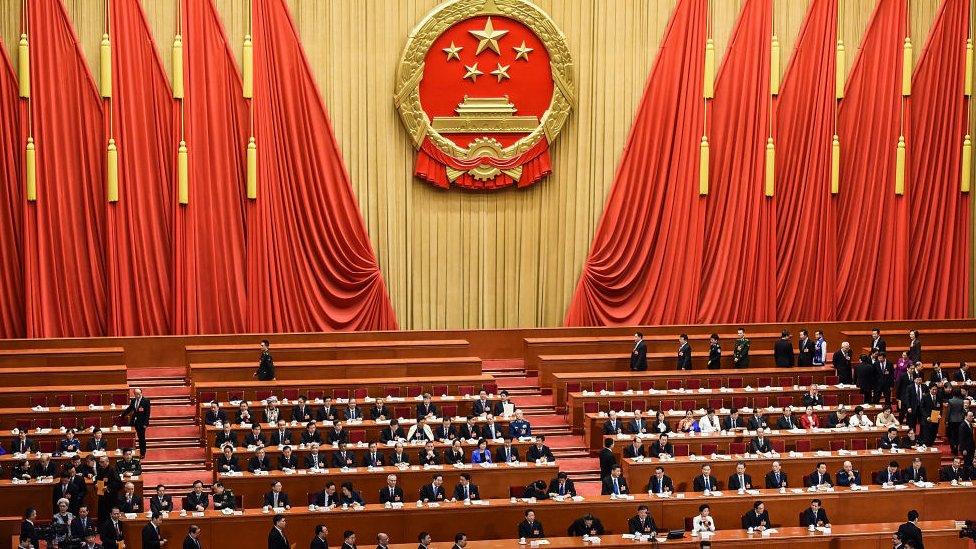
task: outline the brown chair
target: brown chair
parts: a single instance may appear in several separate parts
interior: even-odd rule
[[[625,400],[619,399],[610,400],[608,404],[610,410],[615,411],[626,411],[626,404]]]
[[[851,439],[851,450],[867,450],[867,439]]]
[[[201,391],[198,398],[201,403],[207,403],[215,401],[217,399],[217,395],[215,391]]]
[[[824,396],[824,404],[827,406],[834,407],[838,406],[839,402],[839,395],[835,394],[828,394]]]
[[[680,457],[685,457],[689,456],[690,449],[688,444],[674,444],[675,456]]]
[[[772,384],[772,377],[757,377],[757,381],[756,382],[757,386],[762,387],[771,386]]]
[[[748,406],[748,397],[741,396],[737,396],[732,398],[732,405],[733,409],[740,409]]]
[[[443,417],[453,418],[453,417],[457,416],[458,410],[458,405],[443,405],[442,410]]]
[[[701,455],[710,455],[718,452],[718,448],[717,444],[713,443],[703,443],[701,447]]]
[[[701,387],[701,380],[698,378],[688,378],[685,383],[685,387],[689,390],[699,390]]]
[[[270,399],[273,394],[271,390],[263,389],[259,389],[255,391],[255,399],[259,401]]]
[[[851,393],[849,399],[849,405],[859,405],[864,403],[864,395],[860,393]]]
[[[778,453],[785,453],[786,449],[785,441],[781,439],[774,439],[771,441],[771,445],[774,451]]]
[[[356,388],[353,392],[353,396],[358,399],[365,399],[368,395],[368,390],[365,388]]]
[[[630,410],[633,411],[638,410],[642,410],[647,411],[647,401],[643,399],[632,399],[630,402]]]
[[[798,375],[799,382],[798,380],[798,385],[803,386],[810,386],[813,382],[813,375]]]
[[[708,386],[710,389],[717,390],[724,386],[725,380],[721,378],[716,377],[708,378]]]
[[[763,409],[769,407],[769,396],[762,395],[760,396],[756,396],[753,400],[755,408]]]
[[[668,400],[662,400],[660,404],[661,411],[665,412],[673,410],[676,408],[676,400],[666,399]]]
[[[740,389],[744,387],[744,379],[741,377],[730,377],[728,381],[728,387],[734,389]]]
[[[295,388],[285,388],[282,392],[284,398],[290,401],[294,401],[298,399],[300,393],[299,389]]]
[[[793,396],[777,396],[777,406],[783,408],[790,406],[792,406],[793,402]]]
[[[796,441],[795,447],[797,452],[807,452],[811,451],[812,447],[811,441],[808,439],[801,439]]]
[[[612,386],[614,391],[624,391],[628,390],[629,386],[628,381],[624,380],[614,380]]]
[[[599,402],[584,402],[583,407],[584,413],[588,414],[591,413],[598,413],[599,409]]]
[[[474,390],[474,385],[460,385],[458,388],[459,395],[472,395],[476,394]]]
[[[745,454],[746,444],[741,442],[731,442],[729,446],[730,448],[730,454]]]
[[[829,446],[831,451],[846,450],[846,441],[842,440],[830,440],[830,444]]]
[[[682,381],[679,379],[668,379],[666,382],[666,388],[669,390],[674,390],[682,388]]]
[[[655,388],[655,384],[653,380],[641,380],[639,383],[640,390],[646,391]]]
[[[608,383],[605,381],[594,381],[592,384],[592,390],[596,392],[603,391],[608,389]]]
[[[791,376],[782,376],[778,378],[778,383],[780,387],[787,388],[792,388],[794,384],[794,378]]]
[[[566,385],[566,393],[577,393],[581,392],[581,384],[578,382],[568,382]]]

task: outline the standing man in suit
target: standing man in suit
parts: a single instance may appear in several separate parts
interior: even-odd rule
[[[151,403],[149,399],[144,397],[141,388],[135,388],[133,397],[130,401],[129,405],[121,414],[120,419],[130,415],[130,424],[133,426],[137,433],[140,452],[140,459],[144,460],[146,457],[146,430],[150,423],[151,411]]]
[[[143,528],[141,536],[142,540],[142,547],[145,549],[161,549],[167,543],[166,539],[162,537],[159,531],[159,525],[162,521],[160,512],[154,512],[151,516],[149,523]]]
[[[601,479],[607,477],[610,473],[613,467],[617,465],[617,459],[612,449],[614,445],[614,441],[611,437],[604,439],[604,446],[599,455],[599,460],[601,472]]]
[[[111,516],[103,522],[99,532],[102,544],[105,549],[119,549],[118,543],[124,540],[120,522],[121,516],[121,511],[116,507],[111,508]]]
[[[971,410],[966,413],[965,419],[958,427],[956,443],[961,456],[963,457],[965,467],[970,470],[973,466],[974,458],[974,451],[976,451],[976,444],[974,444],[973,430],[974,422],[974,414]]]
[[[270,353],[270,343],[268,339],[263,339],[260,344],[261,354],[257,370],[254,375],[259,381],[271,381],[276,379],[274,362]]]
[[[958,455],[957,433],[961,424],[965,417],[966,409],[966,398],[967,396],[965,388],[956,388],[947,402],[947,417],[946,438],[948,439],[953,455]]]
[[[879,328],[872,329],[871,352],[872,354],[877,353],[886,353],[886,344],[885,340],[881,336],[881,332]]]
[[[798,350],[798,366],[812,366],[814,363],[815,345],[809,337],[808,331],[805,328],[799,331]]]
[[[189,525],[188,533],[183,542],[183,549],[203,549],[199,540],[200,532],[200,528],[196,525]]]
[[[795,362],[793,345],[791,339],[791,333],[787,330],[782,330],[780,339],[774,344],[774,359],[776,367],[793,367]]]
[[[814,349],[813,365],[823,366],[826,363],[827,351],[827,343],[821,330],[815,330]]]
[[[833,366],[838,377],[839,382],[843,384],[853,384],[853,373],[851,359],[851,350],[849,342],[842,342],[840,349],[833,354]]]
[[[290,549],[290,545],[284,531],[286,524],[286,519],[284,514],[276,514],[273,518],[273,526],[269,532],[268,537],[267,549]]]
[[[898,527],[897,533],[903,542],[910,544],[913,549],[924,549],[924,545],[922,539],[922,531],[917,525],[919,518],[919,512],[913,509],[908,512],[907,518],[907,522]]]
[[[892,364],[887,361],[885,352],[878,352],[876,365],[877,369],[876,377],[877,381],[875,392],[875,399],[874,403],[879,403],[883,398],[885,407],[890,408],[891,402],[891,393],[893,385],[894,373]]]
[[[747,368],[749,365],[749,352],[751,344],[750,340],[745,337],[744,329],[740,327],[737,331],[737,336],[738,336],[733,349],[733,368]]]
[[[921,418],[920,441],[927,446],[933,446],[938,430],[941,417],[941,404],[937,396],[938,388],[934,385],[929,388],[928,394],[923,395],[921,407]]]
[[[310,544],[310,549],[328,549],[327,537],[328,531],[327,527],[323,524],[319,524],[315,526],[314,536]]]
[[[713,333],[710,337],[710,344],[707,368],[711,370],[716,370],[721,368],[721,352],[720,339],[718,333]]]
[[[647,349],[646,344],[643,340],[643,334],[640,332],[636,332],[634,336],[635,344],[631,354],[630,369],[633,371],[647,371]]]
[[[679,337],[679,347],[677,357],[677,370],[692,370],[692,351],[687,334],[681,334]]]
[[[856,368],[856,384],[862,394],[865,403],[874,403],[875,388],[877,383],[877,370],[871,359],[868,355],[862,354],[859,358],[859,363]]]

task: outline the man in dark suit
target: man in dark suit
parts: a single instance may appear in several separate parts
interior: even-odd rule
[[[545,435],[538,435],[534,444],[527,450],[526,461],[531,462],[537,462],[541,460],[550,463],[554,463],[556,460],[554,455],[549,447],[545,443]]]
[[[268,471],[272,470],[270,460],[267,456],[264,448],[260,448],[255,455],[250,458],[247,468],[249,472],[253,473],[259,471]]]
[[[646,344],[643,340],[643,334],[640,332],[636,332],[634,336],[635,345],[632,350],[630,360],[630,369],[633,371],[647,371],[647,348]]]
[[[740,411],[737,409],[732,409],[729,416],[725,417],[722,421],[722,429],[728,431],[745,428],[747,423],[745,419],[741,417]]]
[[[855,371],[856,377],[855,382],[861,393],[864,399],[865,403],[874,403],[875,391],[877,383],[877,369],[872,360],[868,355],[861,354],[859,358],[859,362]]]
[[[357,549],[355,532],[346,529],[343,533],[343,543],[340,549]],[[381,533],[377,535],[378,542],[378,546],[381,546],[385,549],[389,542],[388,535]]]
[[[901,396],[902,400],[902,406],[905,410],[905,417],[910,429],[914,430],[917,425],[923,420],[922,415],[922,402],[927,392],[922,381],[922,376],[916,374],[913,379],[911,384],[905,388]]]
[[[645,536],[654,536],[657,531],[657,527],[652,516],[649,514],[647,506],[642,504],[638,508],[637,515],[628,519],[628,532],[632,534],[639,534]]]
[[[387,485],[379,491],[379,501],[381,504],[392,503],[402,503],[404,500],[404,494],[402,488],[398,486],[397,481],[398,480],[396,475],[391,474],[387,476]]]
[[[18,437],[11,442],[11,453],[27,453],[33,450],[35,442],[27,437],[27,431],[21,430],[18,433]]]
[[[951,465],[948,465],[942,468],[940,472],[940,481],[945,482],[950,482],[954,480],[957,482],[972,480],[972,472],[966,469],[963,465],[963,459],[959,456],[955,456]]]
[[[340,498],[334,482],[328,481],[325,486],[324,489],[316,494],[315,504],[319,507],[328,508],[332,508],[340,505],[339,500]]]
[[[677,370],[692,370],[692,351],[687,334],[681,334],[679,337],[679,347],[677,355]]]
[[[640,438],[635,437],[630,445],[624,448],[623,457],[633,459],[639,457],[645,457],[645,451],[642,443]]]
[[[808,331],[805,329],[801,329],[799,333],[798,346],[797,352],[798,352],[797,362],[798,366],[812,366],[815,352],[815,344],[809,337]]]
[[[202,546],[199,540],[200,532],[200,528],[196,525],[191,525],[188,530],[188,533],[183,542],[183,549],[202,549]]]
[[[416,410],[417,418],[427,418],[427,419],[439,416],[439,411],[436,405],[432,403],[432,396],[428,393],[424,393],[422,402],[416,405]]]
[[[374,403],[374,404],[369,410],[369,418],[374,421],[379,420],[387,420],[392,418],[392,411],[386,406],[383,398],[377,398]]]
[[[566,472],[560,471],[555,478],[551,480],[548,489],[549,496],[568,496],[572,497],[577,495],[573,481],[568,478],[568,474]]]
[[[69,509],[75,509],[81,502],[81,498],[77,486],[69,475],[63,473],[60,477],[60,482],[53,491],[52,496],[52,509],[55,514],[58,510],[58,501],[63,498],[68,500],[69,504]]]
[[[615,435],[623,433],[625,428],[624,422],[619,419],[615,411],[609,411],[609,418],[604,422],[603,429],[603,434],[608,435]]]
[[[70,532],[71,536],[80,539],[84,539],[89,532],[93,533],[97,531],[96,525],[89,515],[89,511],[87,505],[83,505],[79,507],[77,516],[72,521],[70,525]]]
[[[380,442],[387,443],[391,441],[401,441],[406,439],[406,435],[402,428],[400,427],[397,419],[391,419],[390,424],[381,431],[380,438]]]
[[[278,508],[290,509],[290,501],[288,495],[282,491],[282,482],[275,480],[272,484],[271,491],[267,492],[264,496],[263,506],[273,508],[271,509]]]
[[[582,517],[577,519],[571,524],[567,530],[567,535],[571,537],[596,536],[603,535],[605,531],[604,527],[600,519],[588,513]]]
[[[118,549],[118,543],[124,540],[120,521],[122,516],[121,511],[117,508],[112,508],[110,517],[103,522],[99,530],[101,542],[105,549]]]
[[[290,544],[284,530],[286,523],[285,515],[281,514],[276,514],[273,518],[273,526],[269,532],[267,545],[268,549],[290,549]]]
[[[270,439],[270,445],[275,446],[283,446],[292,444],[296,442],[287,427],[287,422],[283,419],[279,419],[277,423],[277,428],[271,432]]]
[[[752,529],[760,532],[770,527],[770,521],[768,513],[762,501],[755,501],[753,508],[742,517],[742,527],[745,529]]]
[[[769,439],[766,439],[762,433],[759,433],[750,441],[748,450],[752,453],[768,453],[772,451],[772,447]]]
[[[928,481],[926,469],[922,466],[921,459],[917,457],[913,459],[911,466],[905,469],[902,473],[902,478],[905,483],[914,482],[916,483]]]
[[[524,520],[518,524],[518,537],[527,539],[544,538],[545,536],[542,523],[536,520],[534,510],[530,509],[524,512]]]
[[[815,471],[813,472],[805,478],[804,485],[807,487],[832,486],[833,484],[825,462],[819,462],[816,467]]]
[[[205,511],[209,505],[209,497],[207,493],[203,492],[203,485],[201,480],[195,480],[191,490],[184,499],[183,509],[189,512],[198,511]]]
[[[614,445],[614,441],[612,438],[604,439],[604,446],[599,455],[599,459],[601,474],[601,479],[609,475],[613,466],[617,465],[618,461],[612,449]]]
[[[267,339],[263,339],[260,343],[261,354],[258,367],[253,376],[254,377],[261,381],[270,381],[276,379],[275,368],[273,359],[270,353],[270,343]]]
[[[874,398],[874,403],[879,403],[883,398],[885,407],[890,407],[891,401],[891,394],[894,376],[893,365],[887,361],[885,352],[878,352],[876,362],[876,382]]]
[[[142,389],[136,388],[128,406],[121,414],[120,419],[130,415],[130,423],[137,433],[140,452],[140,459],[146,459],[146,430],[149,425],[151,416],[151,401],[143,396]]]
[[[899,526],[897,533],[903,542],[910,544],[913,549],[924,549],[921,530],[917,524],[919,520],[919,512],[913,509],[908,512],[907,518],[907,522]]]
[[[952,377],[953,381],[964,383],[972,379],[968,371],[968,362],[960,362],[959,368]]]
[[[840,348],[833,355],[832,363],[838,377],[838,381],[843,384],[849,384],[853,383],[853,373],[851,359],[851,351],[849,342],[843,342]]]
[[[816,527],[829,527],[830,523],[826,513],[822,506],[822,502],[818,498],[811,501],[810,507],[804,510],[800,516],[800,527],[808,527],[812,525]]]
[[[751,345],[751,341],[745,337],[745,333],[743,328],[737,328],[737,337],[733,349],[733,368],[747,368],[749,365],[749,353]]]
[[[895,461],[891,461],[888,465],[885,470],[880,472],[875,475],[875,479],[878,484],[883,484],[896,485],[904,483],[900,473],[898,463]]]
[[[872,330],[871,353],[886,353],[886,343],[884,339],[882,339],[880,329],[874,328]]]
[[[291,470],[293,471],[299,469],[299,463],[298,456],[293,451],[291,446],[287,446],[282,447],[282,454],[278,457],[277,468],[279,470]]]
[[[655,473],[650,476],[647,487],[647,491],[652,494],[670,492],[674,492],[674,486],[673,481],[669,476],[665,475],[663,466],[659,465],[655,467]]]
[[[919,439],[921,443],[927,446],[933,446],[937,435],[941,418],[941,412],[942,406],[938,396],[938,387],[933,385],[929,389],[928,393],[922,398],[920,423],[921,422]]]
[[[640,410],[634,410],[635,417],[627,426],[626,431],[630,434],[647,434],[652,428],[647,419],[643,418]]]
[[[436,474],[432,477],[432,481],[422,486],[419,496],[421,501],[425,502],[437,502],[444,501],[445,495],[443,486],[443,476],[440,474]]]
[[[719,335],[714,333],[710,337],[710,343],[708,360],[707,365],[707,369],[713,370],[721,368],[721,349]]]
[[[377,443],[375,441],[369,443],[367,451],[363,457],[362,465],[368,467],[384,467],[385,461],[383,454],[379,452]]]
[[[800,427],[800,422],[793,417],[793,412],[792,408],[788,407],[784,411],[784,415],[777,420],[777,428],[785,430],[795,429]]]
[[[487,390],[486,392],[483,388],[479,393],[479,399],[474,402],[472,410],[472,416],[477,416],[491,414],[493,411],[493,403],[488,398]]]
[[[695,492],[713,491],[718,489],[717,480],[714,476],[711,476],[711,466],[706,464],[701,466],[701,474],[695,477],[693,484],[693,488]]]
[[[973,468],[974,452],[976,452],[976,444],[974,444],[973,429],[974,419],[974,415],[973,411],[968,411],[964,420],[960,425],[957,434],[957,446],[961,456],[963,456],[964,465],[968,468]]]
[[[619,464],[613,466],[609,476],[603,479],[601,494],[604,495],[625,495],[629,494],[626,480],[622,475],[622,470]]]
[[[772,470],[765,475],[765,488],[772,489],[784,488],[788,486],[788,478],[786,473],[782,471],[782,467],[779,461],[773,461],[772,466]]]
[[[327,537],[328,533],[327,527],[323,524],[319,524],[315,526],[314,536],[310,544],[310,549],[328,549]]]
[[[461,473],[458,484],[454,488],[453,497],[454,501],[481,500],[479,487],[471,482],[471,475],[468,473]]]
[[[791,335],[789,331],[783,329],[780,339],[774,344],[774,359],[776,367],[793,367],[795,362],[793,345],[791,339]]]
[[[744,463],[741,462],[736,465],[736,470],[734,474],[730,475],[727,485],[729,490],[746,490],[752,488],[752,481],[751,476],[746,472],[746,468]]]
[[[218,404],[216,401],[212,401],[208,410],[205,415],[205,425],[213,425],[218,422],[222,424],[227,423],[228,419],[226,414],[222,409],[221,411]]]
[[[141,536],[142,540],[142,547],[145,549],[160,549],[166,544],[167,540],[160,535],[159,528],[161,521],[161,514],[157,512],[152,514],[149,522],[142,530]]]
[[[156,488],[156,494],[150,498],[150,510],[153,512],[172,512],[174,509],[172,499],[172,497],[166,494],[166,489],[164,485],[158,484]]]
[[[958,455],[957,434],[960,426],[965,417],[968,392],[963,388],[958,388],[953,390],[950,397],[947,402],[946,425],[946,438],[949,443],[953,455]]]
[[[674,456],[674,447],[669,441],[669,435],[666,433],[661,433],[657,441],[652,444],[649,450],[648,455],[655,458],[660,458],[662,454],[668,456]]]
[[[836,481],[838,486],[848,487],[852,485],[861,485],[862,483],[860,475],[858,470],[854,469],[851,461],[845,460],[842,465],[842,469],[836,473]]]

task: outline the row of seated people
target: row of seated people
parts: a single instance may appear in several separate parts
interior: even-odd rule
[[[439,421],[429,421],[425,418],[419,418],[405,430],[397,419],[391,419],[388,425],[380,431],[379,442],[383,443],[415,441],[433,441],[450,442],[456,440],[468,440],[514,438],[532,437],[531,423],[525,419],[521,410],[516,410],[514,418],[506,427],[496,423],[493,416],[488,416],[483,423],[471,418],[464,422],[456,422],[449,418],[443,418]],[[269,435],[265,435],[260,423],[250,424],[250,431],[240,441],[229,423],[223,424],[220,432],[216,433],[214,446],[257,447],[305,444],[337,444],[363,441],[365,435],[359,432],[360,440],[352,440],[354,431],[346,428],[349,424],[335,422],[323,434],[315,421],[308,421],[300,433],[293,432],[283,418],[279,420]]]
[[[122,458],[117,460],[113,466],[107,456],[90,454],[83,459],[81,455],[74,454],[69,461],[64,464],[60,473],[50,454],[41,454],[33,465],[28,458],[16,460],[11,470],[10,478],[18,480],[38,480],[58,478],[61,473],[71,467],[75,467],[83,476],[94,475],[100,468],[99,464],[103,459],[107,465],[101,467],[108,467],[117,472],[120,477],[139,477],[142,473],[142,468],[140,460],[134,457],[134,449],[126,447],[122,449]]]
[[[332,453],[332,458],[330,462],[320,454],[318,443],[311,443],[309,454],[300,462],[290,445],[282,446],[280,455],[273,465],[264,447],[258,447],[255,454],[249,458],[245,469],[250,472],[277,470],[322,469],[329,467],[350,468],[359,466],[370,467],[423,465],[440,465],[520,462],[522,458],[518,448],[512,445],[512,438],[506,438],[493,454],[486,439],[479,439],[477,448],[467,456],[460,440],[455,439],[451,447],[441,454],[436,450],[432,441],[428,441],[414,463],[405,451],[403,442],[397,442],[389,453],[381,450],[376,442],[371,442],[365,451],[357,452],[350,450],[345,442],[338,443],[338,451]],[[539,463],[555,463],[555,457],[540,434],[526,452],[525,461]],[[244,470],[231,445],[224,445],[215,465],[217,473],[232,473]]]
[[[332,397],[325,397],[321,406],[313,406],[303,395],[299,397],[286,416],[276,398],[269,400],[260,411],[253,410],[247,400],[238,403],[233,422],[239,424],[263,423],[276,424],[282,419],[305,424],[309,421],[343,421],[367,419],[374,420],[395,420],[394,410],[387,406],[385,399],[379,397],[373,401],[372,405],[364,408],[359,406],[354,397],[342,404],[334,403]],[[500,391],[500,400],[492,401],[483,389],[473,403],[472,416],[492,415],[501,417],[514,414],[515,407],[506,390]],[[415,405],[416,418],[431,418],[440,417],[442,411],[432,400],[431,393],[423,393],[422,401]],[[205,425],[227,424],[229,418],[216,401],[212,401],[204,417]]]
[[[97,427],[85,432],[90,434],[83,442],[79,437],[79,430],[73,428],[64,430],[64,438],[57,442],[53,451],[60,454],[64,453],[85,451],[92,452],[110,450],[109,445],[102,429]],[[29,432],[22,430],[17,430],[16,437],[10,441],[9,453],[16,454],[25,454],[38,451],[40,445],[34,440],[29,437]]]

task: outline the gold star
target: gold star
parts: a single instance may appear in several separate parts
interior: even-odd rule
[[[476,82],[477,76],[484,74],[478,68],[478,64],[477,62],[470,66],[464,66],[467,71],[463,78],[464,79],[471,78],[472,82]]]
[[[517,54],[515,60],[523,59],[528,62],[529,59],[528,54],[533,51],[533,48],[526,47],[525,41],[523,41],[521,45],[513,48]]]
[[[457,47],[452,40],[450,47],[446,48],[443,48],[443,50],[447,55],[447,61],[454,59],[460,60],[459,54],[463,47]]]
[[[502,66],[499,62],[497,68],[498,69],[491,71],[491,74],[496,75],[499,83],[504,79],[511,79],[507,72],[511,65],[506,66]]]
[[[496,31],[493,27],[492,22],[490,17],[488,17],[484,30],[473,30],[469,32],[480,40],[476,51],[476,55],[480,55],[486,48],[488,48],[500,55],[498,40],[509,32],[506,30],[500,30]]]

